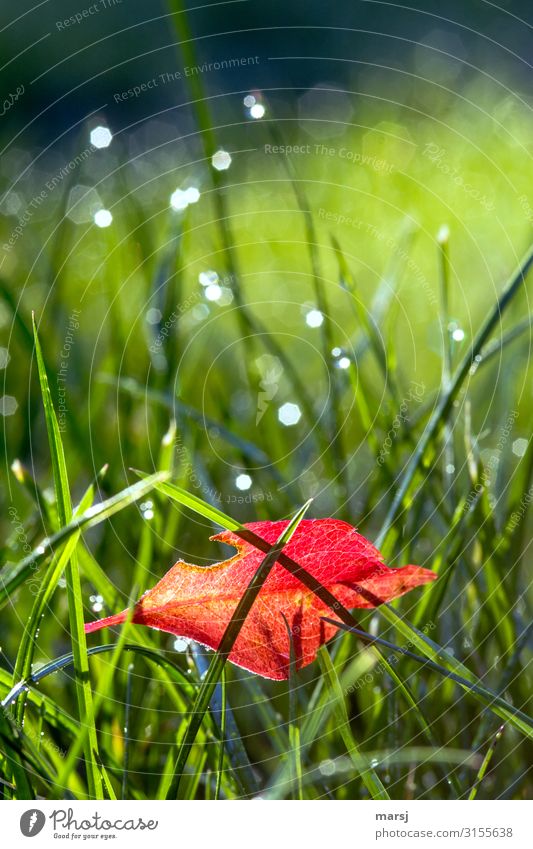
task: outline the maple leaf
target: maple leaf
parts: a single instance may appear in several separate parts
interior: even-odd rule
[[[194,640],[216,650],[240,599],[265,556],[263,552],[231,531],[224,531],[210,538],[230,545],[238,550],[233,557],[208,567],[201,567],[179,560],[152,590],[147,591],[135,605],[131,621]],[[290,661],[290,641],[286,622],[291,630],[297,669],[303,668],[314,660],[320,646],[333,637],[338,630],[336,626],[323,621],[322,616],[337,618],[331,609],[276,561],[243,625],[228,658],[232,663],[267,678],[280,680],[288,678]],[[433,571],[413,565],[393,569],[386,566],[379,551],[349,524],[335,519],[302,520],[283,551],[318,580],[347,608],[371,608],[402,595],[415,587],[428,583],[437,577]],[[287,526],[287,521],[251,522],[244,526],[272,546]],[[124,622],[129,611],[124,612],[84,625],[87,633]]]

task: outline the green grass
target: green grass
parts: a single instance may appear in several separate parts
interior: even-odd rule
[[[531,798],[531,764],[529,580],[533,462],[529,301],[530,227],[519,200],[533,168],[523,152],[531,136],[531,118],[517,107],[499,124],[497,108],[476,114],[483,86],[472,76],[459,109],[445,94],[422,115],[414,102],[366,104],[364,113],[326,144],[368,153],[392,165],[388,174],[316,152],[289,160],[264,153],[264,144],[314,143],[314,138],[266,92],[267,119],[239,126],[242,96],[228,117],[194,77],[196,135],[133,159],[122,136],[94,156],[97,167],[81,166],[71,183],[95,183],[115,219],[107,231],[73,223],[64,216],[69,186],[60,186],[2,264],[0,321],[10,355],[4,390],[18,400],[16,413],[6,416],[0,583],[0,780],[6,798],[377,798]],[[170,635],[131,625],[86,639],[82,622],[123,609],[158,580],[179,557],[202,565],[221,559],[225,551],[207,538],[222,527],[243,535],[265,553],[263,564],[244,596],[217,653],[175,643]],[[225,663],[246,613],[275,559],[336,610],[344,625],[316,662],[283,682],[270,682]],[[348,611],[281,549],[306,508],[309,516],[343,517],[376,543],[393,566],[411,562],[436,570],[439,580],[375,611]],[[496,204],[490,212],[423,153],[437,141],[452,164]],[[244,522],[295,516],[288,532],[272,550],[243,527]],[[214,269],[233,299],[226,306],[207,301],[197,274]],[[171,190],[199,184],[202,198],[182,214],[168,211]],[[174,3],[174,21],[186,64],[196,64],[185,17]],[[234,152],[229,172],[213,172],[208,159],[220,145]],[[276,416],[283,403],[299,404],[301,418],[285,428]],[[307,326],[302,312],[315,307],[325,316],[320,328]],[[234,484],[238,473],[252,477],[248,498]],[[30,198],[40,185],[30,173],[23,189]],[[66,385],[67,413],[60,416],[60,390]],[[1,218],[4,242],[16,222]],[[66,383],[59,379],[66,358]]]

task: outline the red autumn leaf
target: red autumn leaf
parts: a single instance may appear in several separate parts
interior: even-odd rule
[[[213,649],[217,648],[234,611],[265,554],[229,530],[210,538],[229,544],[237,549],[237,553],[229,559],[208,567],[201,567],[178,561],[152,590],[147,591],[135,606],[132,621],[196,641]],[[322,615],[337,618],[331,609],[277,562],[272,569],[242,627],[229,657],[234,664],[270,679],[287,679],[289,674],[290,642],[284,617],[291,628],[297,667],[302,668],[314,660],[320,646],[335,635],[338,628],[321,620]],[[385,566],[378,550],[349,524],[335,519],[302,520],[283,551],[317,579],[347,608],[370,608],[376,606],[370,599],[388,601],[438,577],[431,571],[411,564],[395,570]],[[289,522],[284,521],[247,523],[247,528],[273,545]],[[86,633],[125,622],[127,611],[85,625]]]

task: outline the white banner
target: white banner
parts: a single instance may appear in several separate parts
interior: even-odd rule
[[[269,803],[238,801],[228,804],[209,802],[103,801],[48,802],[39,802],[4,801],[0,809],[2,818],[2,845],[9,848],[23,846],[37,849],[69,843],[100,845],[104,842],[119,847],[183,846],[188,848],[229,846],[233,849],[290,849],[295,847],[325,849],[332,846],[365,849],[370,846],[430,849],[434,847],[498,847],[504,849],[529,849],[533,845],[531,823],[527,823],[527,816],[532,814],[530,802],[496,801],[423,801],[384,803],[368,801],[350,801],[327,805],[324,801],[274,802]]]

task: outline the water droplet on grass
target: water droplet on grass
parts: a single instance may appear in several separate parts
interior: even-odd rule
[[[351,364],[351,361],[349,357],[345,355],[342,355],[336,360],[334,364],[337,369],[345,370],[349,368]]]
[[[328,759],[321,762],[319,769],[322,775],[326,776],[330,776],[334,775],[336,771],[336,767],[334,761],[330,759]]]
[[[528,445],[528,440],[524,438],[520,438],[515,440],[512,444],[512,451],[514,455],[518,457],[522,457],[525,455]]]
[[[96,226],[100,228],[106,228],[110,226],[113,220],[112,214],[109,210],[105,209],[100,209],[94,213],[93,220]]]
[[[213,270],[208,270],[199,273],[198,280],[202,286],[206,287],[217,284],[219,281],[219,276],[217,272]]]
[[[305,315],[305,320],[307,325],[312,328],[318,328],[323,324],[324,318],[323,314],[320,310],[316,309],[312,309]]]
[[[235,484],[237,488],[242,491],[245,491],[251,488],[252,482],[252,478],[248,474],[242,473],[237,476],[235,480]]]
[[[255,103],[250,109],[250,116],[254,119],[260,119],[264,117],[266,111],[264,105],[260,103]]]
[[[98,149],[107,148],[111,143],[113,136],[108,127],[99,125],[90,132],[90,141],[92,145]]]
[[[218,301],[222,294],[222,288],[217,284],[211,284],[205,288],[204,293],[207,300],[212,301]]]
[[[146,320],[148,324],[154,325],[161,321],[162,315],[161,311],[156,308],[150,308],[146,313]]]
[[[228,152],[221,149],[215,153],[212,157],[212,165],[215,170],[220,171],[226,170],[230,167],[232,160],[231,156]]]
[[[281,423],[286,426],[292,426],[298,423],[301,417],[301,411],[299,405],[289,402],[281,406],[278,411],[278,418]]]

